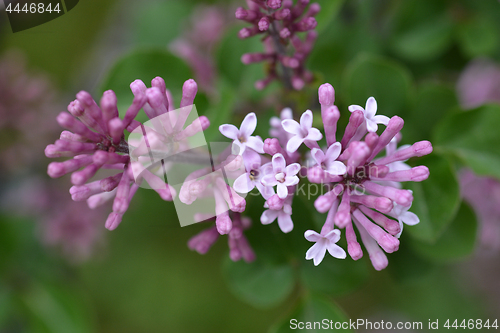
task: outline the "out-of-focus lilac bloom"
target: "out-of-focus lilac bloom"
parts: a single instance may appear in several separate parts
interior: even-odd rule
[[[317,25],[317,21],[314,17],[320,10],[319,4],[313,2],[306,11],[309,0],[300,0],[294,5],[292,0],[284,1],[278,0],[262,1],[247,1],[248,9],[239,6],[235,13],[236,18],[252,24],[252,26],[241,29],[238,35],[242,40],[259,34],[264,34],[263,40],[265,52],[261,53],[248,53],[243,55],[241,59],[244,64],[250,64],[264,61],[268,62],[266,77],[256,82],[255,87],[259,90],[263,89],[273,81],[277,79],[282,81],[287,89],[301,90],[305,85],[313,81],[313,74],[305,68],[305,62],[312,49],[318,34],[314,30]],[[302,32],[308,32],[303,40],[297,35]]]
[[[38,162],[43,155],[35,153],[43,148],[44,142],[57,132],[57,124],[53,121],[54,111],[59,108],[56,98],[56,93],[48,78],[40,74],[34,74],[27,70],[23,53],[16,51],[10,51],[0,58],[0,169],[11,171],[23,171]]]
[[[488,59],[483,58],[479,58],[471,61],[466,67],[460,76],[457,85],[457,94],[461,105],[465,108],[473,108],[488,102],[495,102],[500,103],[500,65]]]
[[[480,228],[479,229],[479,249],[484,252],[500,252],[500,182],[494,178],[477,176],[471,170],[465,169],[460,172],[459,178],[462,197],[472,206],[476,213],[478,218]]]
[[[174,53],[185,60],[192,68],[197,82],[202,90],[211,94],[217,93],[214,89],[214,84],[217,74],[214,64],[213,56],[214,46],[218,43],[228,25],[229,19],[222,9],[216,6],[211,6],[201,5],[196,8],[182,36],[169,44],[169,49]]]

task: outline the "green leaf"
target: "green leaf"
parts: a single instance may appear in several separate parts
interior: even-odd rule
[[[412,182],[408,183],[408,188],[413,190],[414,201],[410,211],[416,214],[420,218],[420,223],[414,226],[404,228],[404,232],[408,233],[414,238],[429,243],[435,242],[451,222],[456,213],[460,203],[459,186],[454,170],[449,160],[437,154],[433,154],[419,159],[417,164],[428,166],[430,173],[429,178],[422,182]]]
[[[229,287],[233,292],[237,296],[251,305],[261,308],[266,308],[274,306],[285,300],[288,295],[292,292],[294,285],[293,269],[288,264],[273,264],[265,262],[259,259],[251,263],[247,263],[243,261],[234,262],[227,258],[223,267],[223,271],[226,277]]]
[[[407,113],[404,119],[406,125],[403,131],[403,137],[406,142],[413,142],[423,140],[431,140],[432,125],[438,123],[448,112],[452,108],[458,106],[458,102],[453,88],[439,83],[426,83],[418,87],[415,106],[413,112]]]
[[[325,29],[334,19],[336,19],[339,12],[345,0],[315,0],[314,2],[320,4],[321,8],[320,12],[315,17],[318,23],[318,24],[315,30],[319,33]]]
[[[325,298],[313,295],[308,297],[303,301],[297,307],[286,320],[279,323],[270,329],[270,333],[283,333],[298,330],[308,332],[324,332],[325,330],[345,332],[353,332],[349,329],[335,326],[336,323],[342,325],[342,323],[347,323],[350,321],[339,306]]]
[[[500,43],[497,25],[486,16],[476,16],[459,27],[457,36],[460,44],[459,44],[463,52],[471,58],[480,56],[491,55],[496,50]]]
[[[250,84],[253,86],[254,79],[261,79],[265,77],[262,63],[246,65],[241,62],[241,56],[246,53],[255,52],[263,52],[263,48],[261,40],[258,37],[243,39],[238,38],[238,32],[243,26],[239,26],[228,30],[218,46],[216,53],[216,61],[217,67],[221,75],[236,87],[241,87],[243,81],[248,80],[248,76],[252,77]]]
[[[160,76],[165,80],[166,86],[172,93],[176,106],[180,101],[183,83],[192,77],[191,71],[182,60],[163,49],[148,49],[134,51],[117,61],[108,74],[101,87],[101,92],[110,89],[116,93],[118,101],[118,108],[121,116],[123,116],[133,100],[133,95],[130,89],[130,83],[137,79],[141,79],[148,87],[153,78]],[[144,112],[140,112],[136,120],[143,122],[149,120]]]
[[[437,146],[435,150],[453,154],[474,171],[477,175],[492,176],[500,179],[500,137],[498,127],[500,123],[500,106],[492,104],[482,106],[470,111],[463,112],[457,110],[449,115],[440,123],[436,129],[433,142]]]
[[[336,296],[347,294],[356,290],[365,282],[369,275],[369,271],[365,262],[354,261],[350,258],[344,259],[337,259],[332,257],[327,253],[320,265],[314,266],[312,261],[304,261],[301,266],[301,276],[304,283],[307,288],[315,292],[327,293]]]
[[[428,61],[442,54],[450,45],[452,40],[453,26],[452,20],[446,15],[441,15],[429,21],[425,21],[395,36],[391,44],[392,48],[401,56],[409,60],[416,61]]]
[[[37,332],[64,333],[71,332],[78,333],[93,332],[92,327],[91,320],[82,306],[81,299],[59,286],[50,286],[39,283],[34,283],[21,297],[21,301],[25,308],[31,324]]]
[[[404,113],[407,109],[409,98],[412,88],[412,82],[410,74],[406,68],[394,61],[384,58],[376,56],[364,54],[354,59],[348,66],[344,74],[344,78],[342,86],[348,96],[347,101],[350,104],[356,104],[364,107],[367,99],[372,95],[377,100],[378,106],[378,114],[390,116],[397,115],[404,117]]]
[[[182,29],[186,28],[189,29],[189,26],[185,24],[186,18],[188,18],[192,11],[192,9],[188,1],[159,1],[144,3],[144,5],[138,6],[139,10],[137,11],[133,22],[135,29],[133,29],[136,44],[142,46],[149,46],[166,47],[169,42],[181,35]]]
[[[232,116],[236,100],[236,94],[233,89],[234,88],[222,79],[218,81],[219,85],[217,90],[220,94],[219,100],[215,103],[205,112],[205,116],[207,116],[211,123],[207,130],[204,131],[207,142],[211,142],[218,137],[223,138],[219,131],[219,126],[223,124],[229,123]]]
[[[415,241],[410,243],[415,251],[424,257],[437,262],[447,261],[461,259],[471,254],[475,247],[477,232],[477,222],[475,214],[470,206],[462,202],[461,206],[452,222],[439,238],[432,244]]]

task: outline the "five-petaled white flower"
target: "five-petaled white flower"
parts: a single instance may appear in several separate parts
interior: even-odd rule
[[[245,151],[246,147],[248,147],[254,150],[259,153],[264,153],[263,148],[263,142],[261,138],[257,136],[251,136],[255,130],[257,125],[257,118],[254,112],[248,114],[244,119],[241,124],[240,129],[235,126],[231,124],[224,124],[219,127],[219,131],[228,138],[233,139],[235,143],[241,148],[240,155]]]
[[[363,112],[365,119],[366,123],[366,127],[369,132],[376,132],[378,128],[378,124],[382,124],[387,126],[390,119],[389,117],[381,115],[376,115],[377,109],[377,103],[374,97],[370,97],[367,101],[364,109],[358,105],[352,105],[348,108],[350,112],[353,112],[359,110]]]
[[[311,154],[313,158],[319,166],[331,175],[342,175],[346,173],[346,165],[340,161],[336,161],[340,154],[341,150],[341,144],[338,142],[336,142],[327,149],[326,154],[320,149],[314,148],[312,149]]]
[[[292,214],[292,208],[290,204],[286,203],[281,207],[283,208],[279,210],[275,210],[269,209],[265,210],[261,216],[261,223],[265,225],[272,223],[276,219],[278,220],[278,224],[282,232],[286,233],[291,232],[294,226],[291,216]]]
[[[398,219],[400,226],[400,232],[395,237],[399,238],[402,232],[403,228],[403,223],[409,225],[415,225],[419,223],[419,219],[417,215],[414,213],[407,211],[411,208],[411,204],[408,206],[403,206],[396,203],[394,203],[394,206],[392,210],[389,214],[391,216]]]
[[[251,150],[246,150],[243,154],[243,160],[245,167],[246,172],[242,174],[234,181],[233,186],[234,190],[240,193],[247,193],[256,187],[263,196],[267,198],[274,194],[274,190],[270,187],[266,187],[261,183],[261,179],[263,175],[261,164],[261,156],[257,153]]]
[[[308,110],[303,113],[300,119],[300,124],[296,121],[292,119],[286,119],[282,121],[282,125],[284,130],[294,135],[289,140],[287,144],[286,149],[289,153],[295,152],[304,141],[318,141],[322,139],[322,133],[317,129],[312,127],[313,117],[312,112]]]
[[[287,186],[291,186],[295,185],[299,182],[299,178],[296,175],[300,170],[301,167],[299,163],[294,163],[286,166],[286,161],[282,154],[278,153],[273,156],[272,161],[269,165],[269,163],[263,166],[263,170],[265,174],[261,180],[263,185],[273,187],[277,185],[277,193],[279,198],[284,199],[288,196],[288,190]]]
[[[340,232],[337,228],[329,232],[325,235],[322,235],[312,230],[307,230],[304,235],[307,240],[315,243],[306,253],[306,260],[314,259],[313,260],[315,266],[319,265],[324,258],[327,250],[334,257],[340,259],[345,259],[346,255],[345,251],[339,246],[335,244],[339,241],[340,237]]]

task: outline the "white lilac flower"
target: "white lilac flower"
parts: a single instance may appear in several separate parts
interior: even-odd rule
[[[240,193],[247,193],[256,187],[265,199],[275,193],[271,187],[266,187],[260,182],[263,176],[263,172],[261,164],[261,158],[259,154],[251,150],[246,150],[243,154],[243,160],[245,167],[246,172],[242,174],[234,181],[233,186],[234,190]]]
[[[381,115],[376,115],[377,109],[377,103],[374,97],[369,97],[364,108],[358,105],[352,105],[348,108],[350,112],[353,112],[359,110],[363,112],[365,119],[366,123],[366,127],[369,132],[376,132],[378,128],[378,124],[382,124],[387,126],[389,121],[389,117]]]
[[[290,197],[285,203],[281,209],[277,210],[269,209],[265,210],[261,216],[261,223],[266,225],[271,223],[277,219],[280,228],[282,232],[287,233],[293,230],[294,225],[291,217],[292,213],[291,201],[292,197]]]
[[[301,167],[299,163],[294,163],[286,166],[286,161],[282,154],[277,153],[273,156],[271,164],[268,164],[262,167],[265,173],[261,181],[264,186],[272,187],[277,186],[277,194],[281,199],[285,199],[288,195],[288,190],[287,186],[292,186],[296,185],[299,181],[297,174],[300,170]]]
[[[300,119],[300,123],[292,119],[286,119],[282,121],[282,125],[285,131],[294,135],[289,139],[287,144],[286,149],[288,153],[292,153],[296,151],[302,143],[309,144],[315,146],[319,147],[316,142],[322,139],[322,133],[317,129],[312,127],[313,119],[312,111],[308,110],[303,113]]]
[[[345,251],[340,246],[336,245],[340,238],[340,230],[334,229],[324,235],[318,233],[312,230],[307,230],[305,233],[305,237],[308,241],[316,243],[306,252],[306,260],[314,259],[313,260],[315,266],[320,264],[324,258],[327,250],[333,257],[341,259],[345,259],[346,255]]]
[[[241,149],[240,155],[245,151],[246,147],[248,147],[254,150],[259,153],[264,153],[263,148],[263,142],[261,138],[257,136],[252,136],[252,135],[256,128],[257,124],[257,119],[256,114],[252,112],[247,115],[244,119],[241,124],[240,129],[235,126],[231,124],[224,124],[219,127],[220,132],[226,137],[231,139],[235,141]]]
[[[346,166],[343,162],[337,161],[341,151],[341,146],[339,142],[336,142],[327,149],[326,154],[320,149],[315,148],[311,150],[311,155],[317,164],[328,173],[333,176],[338,175],[342,175],[346,173]]]
[[[408,206],[403,206],[396,203],[393,208],[389,215],[395,218],[397,218],[400,226],[400,231],[399,233],[395,235],[398,239],[399,238],[402,232],[403,228],[403,223],[411,226],[420,223],[419,219],[417,215],[411,212],[409,212],[410,207],[411,209],[411,204]]]

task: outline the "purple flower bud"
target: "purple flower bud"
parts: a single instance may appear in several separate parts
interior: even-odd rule
[[[298,22],[298,23],[294,25],[294,29],[297,31],[306,31],[314,29],[317,25],[317,22],[315,18],[313,17],[308,17]]]
[[[269,24],[270,26],[271,20],[268,18],[270,17],[264,16],[266,17],[262,17],[258,23],[258,27],[260,31],[267,31],[269,28]]]
[[[274,13],[273,14],[274,19],[278,20],[282,20],[286,19],[290,17],[291,13],[290,9],[286,8],[284,8]]]
[[[335,91],[332,85],[328,83],[324,83],[326,84],[321,85],[318,90],[319,102],[322,106],[331,106],[334,104],[335,98]]]
[[[279,34],[281,38],[286,39],[290,37],[291,35],[291,33],[289,29],[287,28],[283,28],[280,32]]]
[[[182,98],[180,103],[180,107],[182,108],[189,105],[193,105],[195,97],[197,93],[198,89],[196,82],[192,79],[188,79],[190,80],[185,81],[182,90]]]
[[[282,4],[282,0],[267,0],[267,6],[272,9],[278,9],[280,8]]]
[[[275,194],[272,196],[266,201],[266,205],[272,210],[278,210],[282,209],[285,202],[285,199],[281,199],[277,194]]]

